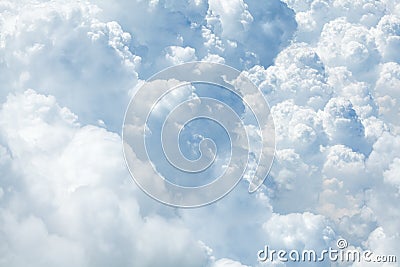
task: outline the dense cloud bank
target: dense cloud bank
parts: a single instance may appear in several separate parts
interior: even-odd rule
[[[277,1],[240,0],[124,1],[23,1],[0,1],[0,266],[209,266],[216,267],[257,266],[257,251],[266,244],[275,249],[324,249],[335,244],[340,236],[355,248],[400,256],[399,203],[400,183],[400,5],[397,1],[295,0]],[[131,180],[122,156],[120,131],[124,110],[136,86],[151,75],[165,67],[193,60],[204,60],[229,64],[244,72],[263,92],[271,107],[275,122],[277,142],[276,161],[262,190],[250,195],[244,182],[225,198],[213,205],[194,210],[178,210],[161,206],[142,193]],[[267,262],[265,266],[279,266]]]

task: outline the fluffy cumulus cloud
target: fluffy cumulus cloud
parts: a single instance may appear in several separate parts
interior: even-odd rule
[[[109,1],[91,0],[103,10],[99,16],[105,20],[117,20],[119,24],[133,36],[130,48],[141,56],[142,62],[140,70],[142,75],[147,76],[151,75],[167,66],[179,62],[183,59],[193,60],[194,56],[198,59],[214,59],[222,57],[226,63],[239,69],[259,63],[270,66],[272,60],[281,49],[289,43],[297,25],[292,10],[279,0],[263,1],[252,0],[248,1],[238,0],[209,1],[203,0],[182,0],[178,1],[162,0],[151,1],[123,0],[115,2]]]
[[[112,1],[92,0],[88,2],[32,0],[12,1],[0,1],[0,266],[200,266],[223,267],[266,266],[293,266],[287,263],[257,261],[257,252],[266,245],[273,249],[309,249],[322,250],[335,245],[337,238],[345,238],[351,247],[384,255],[396,255],[399,262],[400,232],[399,228],[400,156],[400,4],[394,0],[375,1],[369,0],[276,0],[268,1],[248,0]],[[228,64],[240,70],[259,87],[270,104],[276,131],[276,157],[269,176],[260,190],[253,194],[247,194],[247,185],[244,180],[226,197],[212,205],[197,209],[182,210],[163,206],[145,195],[132,181],[123,159],[120,131],[125,109],[138,84],[163,68],[194,60],[203,60]],[[398,262],[388,264],[379,266],[398,266]],[[331,266],[328,261],[319,265]]]
[[[4,101],[8,91],[15,91],[22,92],[28,88],[33,88],[40,93],[51,94],[57,97],[61,104],[69,107],[86,123],[96,123],[98,119],[103,121],[115,130],[119,130],[122,119],[120,115],[123,111],[129,91],[137,84],[137,74],[135,70],[140,63],[140,56],[134,55],[128,48],[132,38],[130,34],[123,31],[120,25],[116,22],[100,22],[95,15],[99,11],[96,6],[78,3],[60,4],[56,2],[44,2],[40,3],[25,1],[19,4],[12,2],[3,1],[2,5],[0,47],[1,47],[0,76],[2,87],[0,98]]]
[[[90,125],[80,126],[75,115],[66,108],[60,108],[54,97],[41,95],[31,89],[23,93],[9,96],[2,106],[0,114],[2,142],[7,145],[2,154],[2,193],[0,211],[1,237],[1,266],[47,265],[52,266],[106,266],[112,265],[157,266],[162,258],[163,266],[175,266],[178,262],[188,266],[204,266],[208,260],[205,247],[193,238],[180,219],[172,216],[161,216],[156,213],[143,214],[141,210],[140,198],[125,169],[120,149],[121,137],[102,128]],[[169,241],[170,236],[174,236],[174,242]]]

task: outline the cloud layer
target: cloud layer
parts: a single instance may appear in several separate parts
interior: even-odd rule
[[[341,237],[360,250],[369,249],[377,253],[399,255],[400,234],[398,224],[400,217],[399,200],[400,132],[400,64],[400,4],[393,0],[378,1],[312,0],[258,1],[254,0],[110,1],[25,1],[1,1],[0,7],[0,266],[214,266],[258,266],[256,252],[267,244],[276,249],[325,249]],[[151,75],[165,67],[193,60],[205,60],[229,64],[244,72],[263,92],[271,107],[275,123],[277,144],[276,159],[269,177],[261,190],[251,195],[247,193],[247,185],[244,181],[228,196],[213,205],[194,210],[178,210],[162,206],[143,194],[130,178],[122,156],[120,131],[125,109],[136,86]],[[284,266],[266,262],[264,266]]]

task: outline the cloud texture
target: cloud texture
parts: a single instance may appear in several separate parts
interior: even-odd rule
[[[400,256],[399,203],[400,181],[400,90],[400,4],[396,1],[299,0],[269,1],[248,0],[116,1],[23,1],[0,1],[0,266],[210,266],[214,267],[259,266],[286,266],[281,264],[257,262],[257,251],[267,245],[276,249],[324,249],[335,244],[339,237],[345,238],[355,248]],[[263,92],[270,104],[275,123],[277,144],[276,159],[269,177],[259,192],[249,195],[245,181],[225,198],[213,205],[194,210],[179,210],[162,206],[142,193],[130,178],[122,156],[120,131],[125,109],[138,84],[164,67],[195,60],[204,60],[229,64],[244,72]]]

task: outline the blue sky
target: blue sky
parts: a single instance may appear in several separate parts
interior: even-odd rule
[[[0,5],[0,266],[206,266],[215,267],[282,266],[286,264],[257,262],[257,251],[267,245],[275,249],[323,249],[336,244],[337,239],[344,237],[352,248],[400,256],[399,202],[400,182],[400,4],[394,0],[377,1],[317,0],[191,0],[119,1],[97,0],[87,1],[1,0]],[[247,193],[248,183],[244,180],[226,197],[212,205],[196,209],[177,209],[162,205],[142,192],[131,178],[122,153],[121,129],[126,108],[135,91],[150,76],[167,67],[196,60],[229,64],[239,70],[260,88],[271,107],[276,133],[276,157],[269,176],[263,186],[254,194]],[[182,135],[193,142],[186,153],[196,153],[197,138],[191,139],[192,131],[200,131],[200,135],[211,134],[201,123],[188,128]],[[215,95],[241,111],[243,103],[231,98]],[[399,266],[395,264],[368,264],[372,266]],[[328,261],[317,266],[331,266]],[[361,262],[349,266],[364,266]]]

